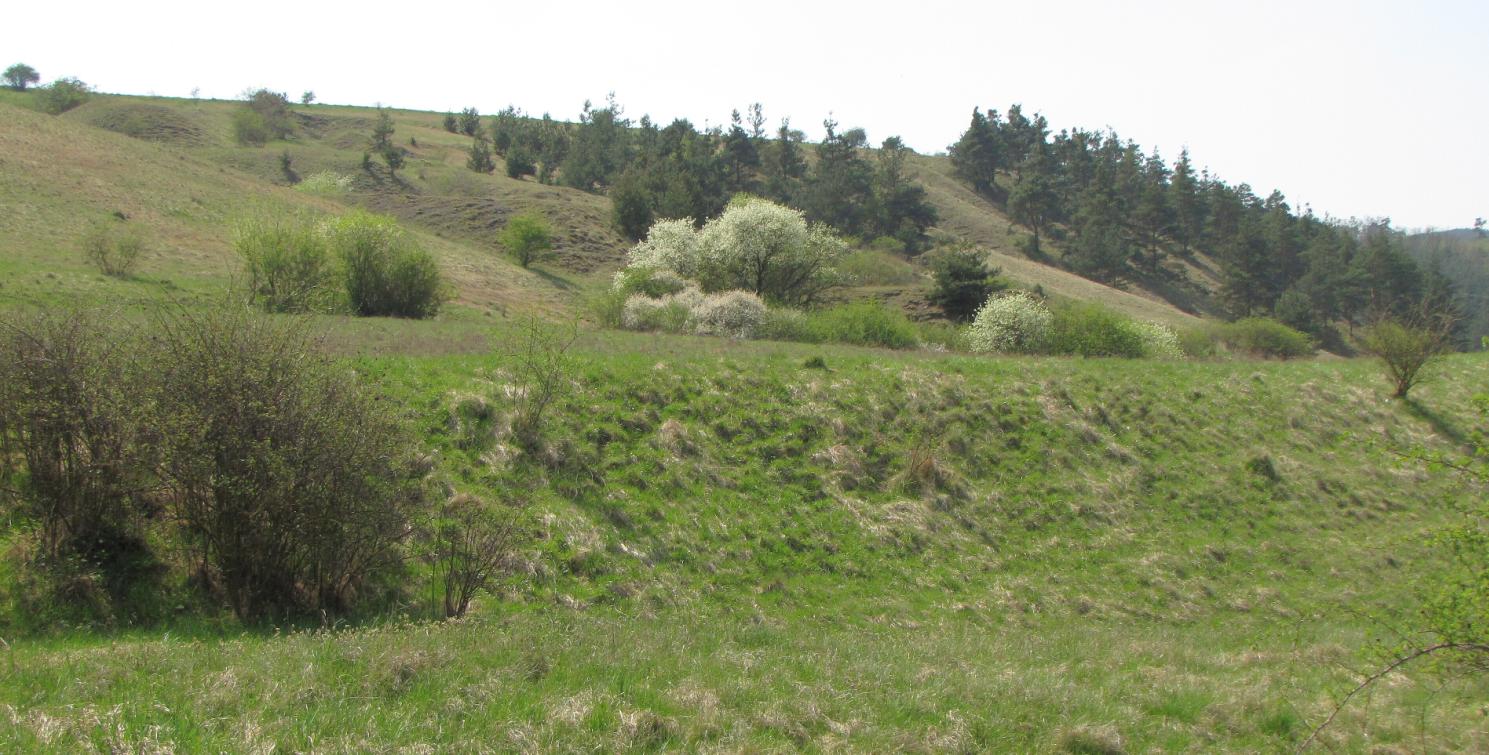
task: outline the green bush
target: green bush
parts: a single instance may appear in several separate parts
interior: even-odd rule
[[[83,238],[82,247],[85,258],[105,275],[118,278],[128,278],[133,274],[144,247],[144,238],[136,226],[104,221],[94,226]]]
[[[902,312],[871,300],[861,300],[809,313],[807,317],[807,330],[814,336],[812,342],[826,342],[900,349],[912,348],[918,344],[916,328]]]
[[[1215,332],[1216,338],[1229,349],[1258,357],[1284,359],[1312,356],[1315,347],[1311,337],[1270,318],[1246,318],[1218,327]]]
[[[553,233],[548,221],[542,214],[535,212],[526,212],[511,217],[505,225],[499,236],[499,241],[508,254],[524,268],[546,256],[553,247]]]
[[[198,313],[176,308],[159,314],[150,357],[155,384],[156,426],[164,461],[160,468],[172,518],[178,523],[195,563],[206,563],[236,615],[243,620],[325,611],[346,612],[380,578],[402,568],[402,544],[423,501],[409,461],[414,442],[406,427],[391,414],[392,409],[318,348],[301,319],[267,317],[228,305]]]
[[[297,313],[333,311],[340,308],[340,298],[335,283],[335,266],[324,235],[309,218],[288,218],[263,216],[240,222],[235,230],[234,247],[244,262],[250,301],[268,312]]]
[[[1363,344],[1366,351],[1380,360],[1393,384],[1395,398],[1405,398],[1412,387],[1419,383],[1426,368],[1451,350],[1451,324],[1442,322],[1426,324],[1381,320],[1369,326],[1363,334]]]
[[[955,351],[963,347],[965,340],[965,327],[954,323],[942,321],[923,321],[914,323],[919,343],[923,346],[937,350],[946,351]]]
[[[820,335],[813,331],[808,315],[800,310],[784,307],[769,308],[756,331],[756,338],[777,341],[811,343],[821,342]]]
[[[1187,328],[1178,332],[1178,338],[1181,350],[1186,357],[1198,359],[1214,358],[1219,354],[1218,341],[1213,327],[1206,325]]]
[[[432,255],[415,244],[392,218],[355,211],[327,222],[325,229],[329,246],[341,264],[347,302],[352,311],[361,316],[388,316],[410,318],[427,318],[437,314],[445,299],[446,293],[438,267]]]
[[[34,596],[77,602],[82,614],[106,621],[116,608],[129,610],[127,596],[157,571],[147,544],[145,530],[152,508],[145,493],[150,489],[158,451],[149,428],[145,362],[137,358],[139,342],[112,319],[95,313],[73,312],[61,314],[11,314],[0,327],[0,419],[0,500],[28,526],[31,548],[17,556],[22,568],[35,571]]]
[[[93,91],[90,86],[75,78],[64,77],[36,90],[37,103],[40,109],[48,114],[57,115],[82,105],[91,97]]]
[[[234,137],[238,144],[245,146],[263,146],[269,140],[270,132],[268,125],[263,116],[251,109],[245,108],[234,111],[231,117],[231,123]]]
[[[156,618],[185,599],[171,585],[194,584],[204,596],[224,595],[240,619],[346,611],[402,569],[404,542],[422,508],[422,485],[413,461],[414,439],[387,403],[371,393],[308,336],[303,318],[267,318],[231,303],[201,310],[162,308],[145,327],[91,314],[7,315],[0,328],[0,450],[0,496],[26,533],[11,539],[7,562],[19,576],[4,579],[12,609],[25,612],[24,621],[131,622]]]
[[[1073,302],[1054,308],[1048,339],[1045,347],[1048,353],[1089,357],[1109,357],[1140,358],[1145,355],[1144,342],[1128,318],[1095,304]]]

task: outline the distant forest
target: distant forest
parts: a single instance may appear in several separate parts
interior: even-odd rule
[[[1416,234],[1406,238],[1407,253],[1426,270],[1433,271],[1451,281],[1456,291],[1460,310],[1463,315],[1459,332],[1459,339],[1465,348],[1482,348],[1482,339],[1489,336],[1489,235],[1481,228]]]
[[[1351,328],[1380,316],[1406,318],[1427,316],[1484,317],[1463,298],[1483,294],[1454,290],[1459,262],[1420,266],[1428,258],[1385,220],[1344,222],[1295,211],[1278,190],[1260,198],[1247,183],[1231,184],[1195,166],[1186,150],[1172,163],[1111,131],[1062,130],[1052,135],[1045,118],[1014,105],[1005,113],[974,108],[970,123],[948,153],[957,176],[1029,231],[1022,250],[1031,257],[1107,283],[1178,278],[1165,260],[1190,260],[1201,250],[1217,263],[1221,301],[1230,317],[1271,316],[1332,344],[1341,342],[1337,327]],[[685,118],[660,127],[645,116],[633,123],[612,96],[601,108],[586,102],[577,124],[530,117],[511,106],[490,118],[487,127],[474,109],[446,116],[445,128],[472,136],[472,169],[494,170],[489,153],[504,156],[508,174],[610,195],[615,226],[630,239],[640,239],[656,219],[689,217],[699,223],[720,213],[736,192],[754,193],[802,210],[808,218],[862,241],[889,238],[911,255],[930,246],[927,231],[938,219],[924,189],[908,176],[904,163],[911,152],[897,136],[885,139],[872,151],[865,131],[826,120],[824,141],[809,147],[787,118],[770,132],[760,104],[733,113],[729,125],[700,130]],[[1062,253],[1057,259],[1046,252],[1046,240],[1056,240]],[[1479,333],[1482,326],[1468,323],[1463,332]]]

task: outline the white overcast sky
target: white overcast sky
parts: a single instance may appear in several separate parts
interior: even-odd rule
[[[1391,216],[1398,227],[1463,227],[1489,212],[1489,98],[1489,3],[1484,0],[1231,2],[1180,0],[955,3],[927,0],[893,3],[748,2],[408,2],[142,2],[15,3],[0,16],[0,58],[29,63],[47,79],[70,74],[109,92],[232,98],[249,87],[267,86],[293,96],[312,88],[323,102],[443,110],[475,105],[485,114],[512,103],[530,112],[573,120],[586,98],[599,102],[613,90],[629,116],[687,117],[697,124],[726,122],[731,109],[760,100],[772,125],[784,115],[815,140],[829,112],[845,127],[862,126],[874,142],[896,134],[922,153],[941,151],[964,130],[973,106],[1005,108],[1014,101],[1046,115],[1053,127],[1112,128],[1173,160],[1181,147],[1230,182],[1249,182],[1260,195],[1280,188],[1294,205],[1339,217]]]

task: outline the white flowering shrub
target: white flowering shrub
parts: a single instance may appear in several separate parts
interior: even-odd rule
[[[753,337],[766,317],[767,309],[762,299],[752,293],[738,290],[707,295],[692,308],[690,321],[694,332],[701,335],[714,335],[745,339]]]
[[[1042,300],[1025,291],[1016,291],[1005,295],[989,299],[977,313],[966,335],[967,346],[972,352],[1022,354],[1037,353],[1045,346],[1052,322],[1051,312]]]
[[[1177,332],[1167,325],[1154,322],[1134,321],[1130,327],[1142,341],[1144,356],[1157,359],[1183,359],[1184,353]]]
[[[812,302],[820,293],[840,281],[836,263],[846,252],[847,246],[827,228],[808,225],[802,212],[758,198],[732,202],[724,213],[695,231],[690,220],[662,220],[652,226],[647,237],[628,253],[628,269],[667,269],[688,280],[695,280],[708,292],[743,290],[782,304],[802,304]]]
[[[668,269],[684,279],[697,279],[700,259],[698,234],[691,219],[659,220],[650,229],[646,237],[627,253],[627,269]]]
[[[659,297],[652,297],[640,292],[627,298],[622,311],[621,324],[627,329],[645,331],[657,330],[676,333],[691,331],[694,311],[705,299],[705,295],[697,287],[687,287],[680,291]]]
[[[352,176],[344,175],[329,171],[323,171],[311,175],[307,177],[294,187],[299,191],[319,196],[340,196],[348,192],[352,186]]]

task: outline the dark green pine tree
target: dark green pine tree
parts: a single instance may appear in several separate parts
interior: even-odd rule
[[[996,122],[989,123],[1001,137],[1002,152],[999,159],[1000,167],[1012,167],[1016,178],[1020,176],[1020,167],[1036,149],[1042,149],[1047,142],[1048,126],[1046,119],[1040,114],[1036,113],[1032,119],[1023,115],[1021,105],[1015,104],[1009,108],[1001,130]]]
[[[1141,189],[1136,201],[1135,222],[1141,233],[1146,252],[1142,258],[1149,275],[1156,275],[1162,260],[1163,239],[1171,234],[1174,220],[1174,213],[1170,200],[1169,177],[1167,168],[1156,150],[1146,160],[1141,175]]]
[[[783,118],[777,132],[777,138],[771,145],[763,165],[766,178],[765,192],[770,199],[786,204],[795,204],[799,197],[801,183],[807,172],[807,166],[801,146],[806,136],[801,132],[790,128],[789,118]]]
[[[1353,265],[1361,287],[1361,309],[1356,314],[1356,318],[1362,321],[1385,316],[1403,318],[1413,316],[1422,299],[1423,281],[1421,269],[1404,252],[1400,233],[1390,228],[1388,219],[1367,225],[1363,230],[1360,252],[1355,256]]]
[[[652,207],[654,200],[646,184],[644,172],[634,166],[625,172],[612,188],[610,194],[612,205],[612,222],[619,231],[630,240],[637,241],[643,238],[655,219]]]
[[[988,195],[996,195],[999,190],[996,179],[997,170],[1003,166],[1003,158],[999,136],[996,128],[997,112],[990,110],[986,117],[979,109],[974,108],[970,125],[957,142],[949,147],[949,158],[957,175],[971,184],[975,191]]]
[[[1116,188],[1116,165],[1109,162],[1098,162],[1092,182],[1081,192],[1072,223],[1075,235],[1067,250],[1066,261],[1076,272],[1086,276],[1109,281],[1122,277],[1135,253],[1135,248],[1126,234],[1123,221],[1124,215]]]
[[[862,129],[855,128],[839,133],[835,121],[829,119],[824,122],[826,136],[816,149],[818,159],[805,185],[801,205],[810,220],[828,225],[845,234],[861,236],[868,228],[869,208],[873,198],[873,168],[858,154],[867,144],[867,136]]]
[[[467,166],[470,170],[481,173],[492,173],[495,169],[495,164],[493,159],[489,141],[484,132],[477,132],[476,137],[473,141],[468,152]]]
[[[1304,275],[1305,264],[1301,254],[1303,243],[1299,233],[1299,224],[1280,191],[1274,191],[1264,202],[1259,231],[1270,259],[1265,296],[1274,304],[1282,293]]]
[[[893,136],[883,141],[878,153],[873,192],[873,236],[897,238],[909,252],[923,249],[926,239],[926,230],[938,220],[937,212],[928,200],[924,188],[910,179],[906,172],[905,161],[910,152],[899,137]]]
[[[578,126],[574,129],[571,145],[559,171],[563,185],[590,191],[607,186],[617,178],[628,162],[629,120],[623,118],[623,110],[611,94],[604,108],[594,108],[590,102],[585,103]]]
[[[760,157],[754,140],[743,127],[741,116],[738,110],[733,110],[731,116],[731,125],[723,140],[723,153],[729,176],[729,192],[754,191],[753,171],[760,167]]]
[[[1228,236],[1216,247],[1220,253],[1222,278],[1221,295],[1234,315],[1240,317],[1270,313],[1275,299],[1273,291],[1272,257],[1263,238],[1256,213],[1247,211],[1240,217],[1236,232]]]
[[[1173,236],[1186,255],[1202,235],[1205,220],[1204,205],[1199,189],[1187,149],[1184,149],[1174,167],[1169,183],[1170,205],[1173,212]]]
[[[1017,181],[1009,192],[1008,209],[1011,216],[1015,221],[1029,228],[1032,233],[1032,245],[1030,250],[1035,256],[1040,254],[1041,233],[1051,224],[1061,218],[1061,205],[1058,181],[1048,149],[1042,147],[1034,150],[1019,167]]]
[[[998,276],[1001,271],[997,269],[989,270],[986,266],[985,253],[970,247],[945,249],[932,254],[933,287],[928,298],[932,303],[941,308],[948,318],[955,321],[969,321],[992,294],[1007,286]]]

